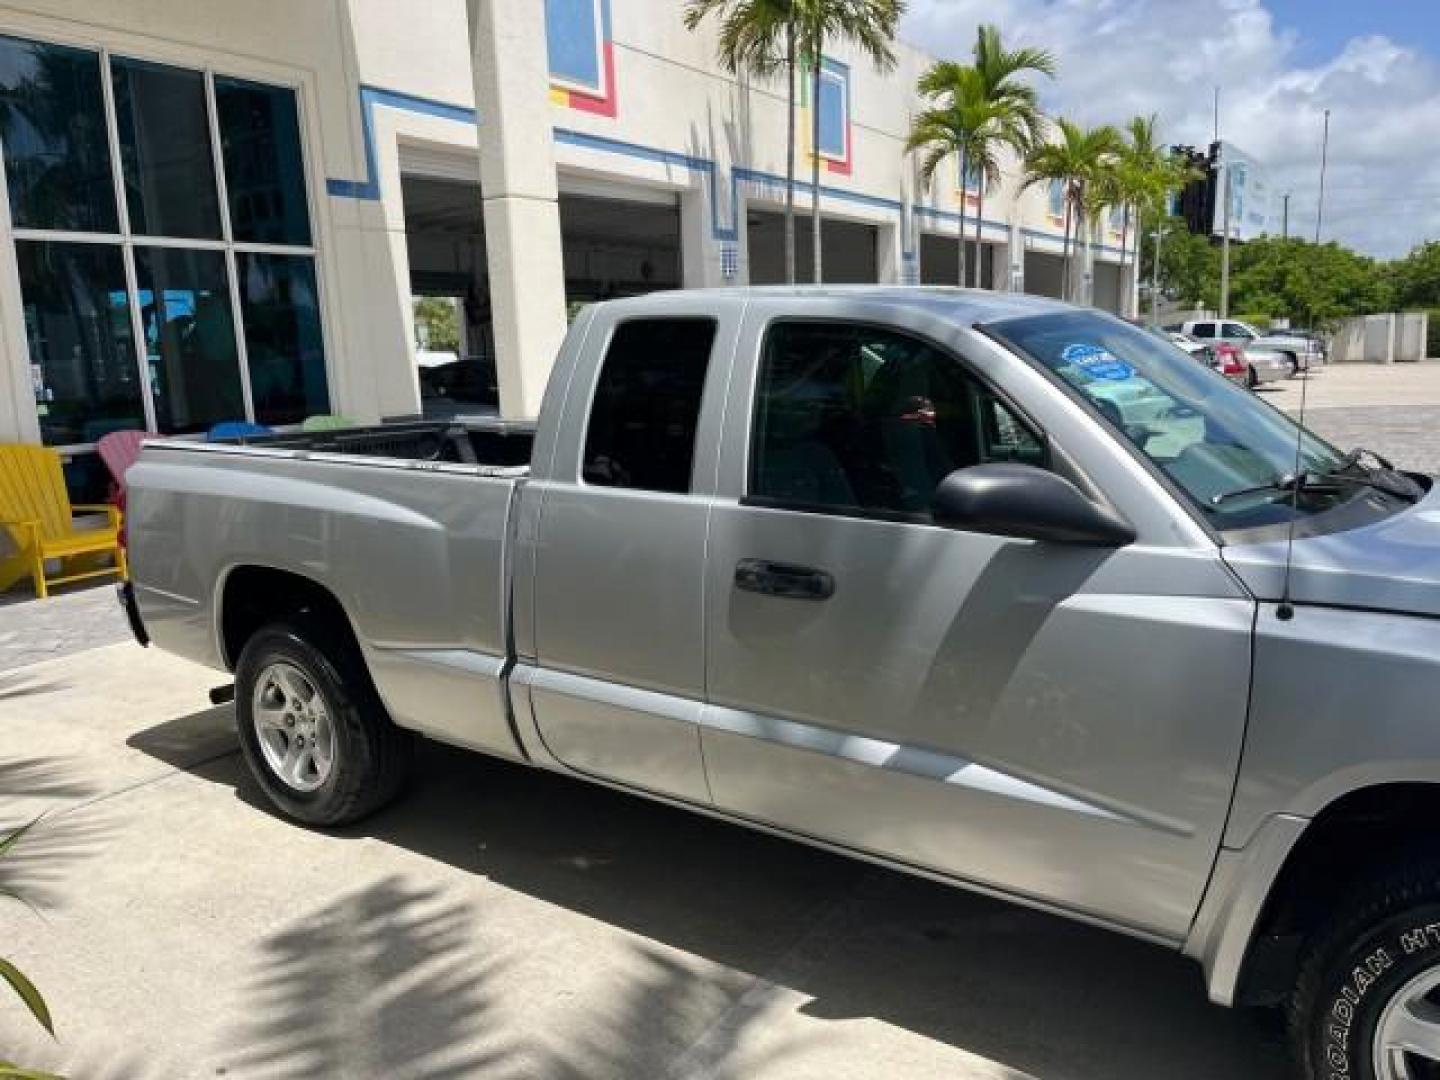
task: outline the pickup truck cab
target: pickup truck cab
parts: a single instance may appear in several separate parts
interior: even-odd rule
[[[1316,338],[1285,333],[1263,334],[1247,323],[1231,319],[1189,320],[1180,325],[1180,332],[1208,344],[1222,342],[1236,346],[1248,353],[1277,353],[1285,366],[1285,374],[1293,376],[1324,363],[1324,348]]]
[[[1169,344],[1107,315],[1033,297],[921,288],[816,288],[667,293],[584,308],[559,353],[535,427],[491,423],[279,437],[235,445],[150,442],[129,476],[133,626],[156,645],[235,675],[237,730],[250,767],[278,809],[301,822],[333,826],[377,809],[402,788],[416,734],[608,785],[1132,934],[1198,959],[1217,1003],[1289,1003],[1298,1051],[1311,1076],[1413,1076],[1412,1065],[1440,1062],[1440,870],[1432,821],[1440,805],[1440,559],[1440,499],[1428,481],[1335,449]]]

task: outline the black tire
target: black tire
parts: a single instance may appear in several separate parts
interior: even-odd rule
[[[271,802],[287,817],[308,825],[335,826],[357,821],[392,801],[405,784],[413,757],[414,735],[395,726],[382,704],[355,645],[346,635],[319,619],[297,619],[268,625],[256,632],[245,645],[236,668],[236,716],[239,741],[249,769]],[[313,791],[299,791],[272,769],[261,748],[254,717],[255,688],[261,673],[278,660],[299,669],[321,697],[332,723],[334,751],[328,777]]]
[[[1287,1013],[1295,1053],[1307,1080],[1384,1080],[1375,1072],[1374,1047],[1378,1026],[1387,1006],[1417,975],[1440,969],[1440,859],[1431,856],[1366,886],[1335,910],[1330,931],[1319,935],[1309,946]],[[1417,1063],[1411,1074],[1417,1080],[1429,1080],[1440,1075],[1440,1064]]]
[[[1253,365],[1247,365],[1246,382],[1246,386],[1253,391],[1259,386],[1259,379]]]

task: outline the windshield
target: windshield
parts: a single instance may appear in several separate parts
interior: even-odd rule
[[[1275,483],[1295,472],[1297,427],[1287,416],[1176,347],[1120,321],[1096,312],[1069,311],[999,322],[986,327],[1064,380],[1179,486],[1218,529],[1247,528],[1290,520],[1293,493],[1282,487],[1229,498],[1230,493]],[[1300,470],[1317,474],[1334,470],[1344,455],[1308,431],[1301,438]],[[1355,491],[1331,488],[1301,491],[1294,510],[1302,517],[1325,510],[1354,496]]]

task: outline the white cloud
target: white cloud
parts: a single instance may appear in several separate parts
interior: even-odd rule
[[[1314,234],[1323,110],[1331,109],[1329,170],[1326,179],[1324,236],[1385,257],[1402,254],[1420,241],[1440,234],[1440,63],[1380,35],[1354,37],[1330,60],[1308,67],[1296,62],[1296,33],[1278,26],[1261,0],[911,0],[901,36],[940,55],[965,57],[980,21],[999,24],[1007,43],[1044,46],[1058,55],[1059,78],[1042,88],[1049,110],[1088,123],[1122,123],[1134,114],[1159,113],[1165,140],[1205,147],[1212,138],[1213,87],[1221,85],[1221,135],[1267,165],[1274,190],[1294,192],[1289,206],[1292,233]]]

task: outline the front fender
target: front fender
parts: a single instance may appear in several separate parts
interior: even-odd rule
[[[1278,813],[1308,819],[1351,791],[1396,782],[1440,783],[1440,619],[1387,613],[1298,605],[1292,620],[1277,619],[1274,604],[1261,604],[1256,623],[1253,685],[1245,748],[1224,847],[1236,850],[1246,849],[1265,820]]]

